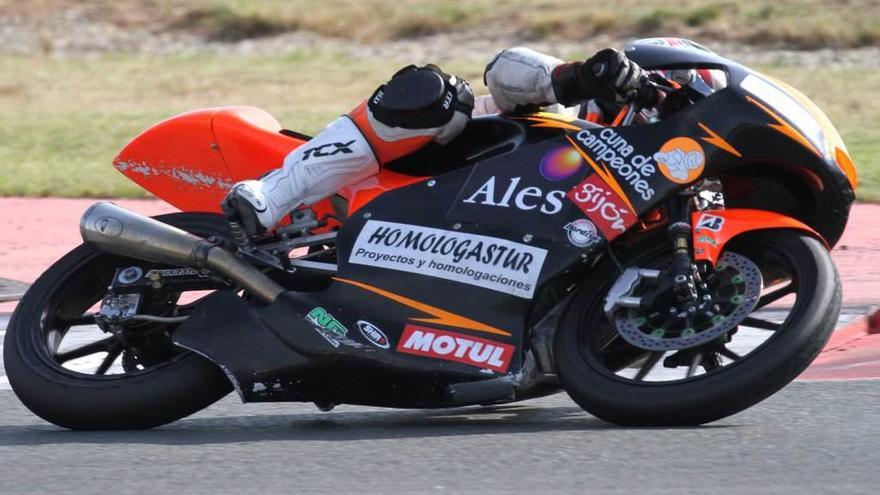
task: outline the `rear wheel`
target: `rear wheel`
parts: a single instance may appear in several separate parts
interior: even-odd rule
[[[641,313],[634,309],[615,314],[613,324],[603,309],[606,295],[620,272],[609,262],[594,279],[608,282],[584,284],[576,293],[558,330],[553,344],[559,377],[569,395],[585,410],[608,422],[629,425],[695,425],[717,420],[754,405],[789,383],[810,364],[830,337],[838,318],[841,296],[839,277],[828,252],[819,241],[795,231],[771,230],[748,234],[731,242],[727,249],[738,267],[724,267],[723,259],[714,275],[707,277],[719,313],[706,312],[706,317],[684,315],[680,308]],[[664,270],[670,255],[663,241],[637,246],[621,259],[625,266]],[[742,302],[751,276],[757,277],[758,289],[751,306]],[[714,333],[725,324],[724,333]]]
[[[142,292],[141,313],[160,316],[170,320],[129,322],[122,333],[105,332],[96,326],[95,312],[118,268],[134,267],[143,270],[166,267],[100,252],[83,245],[64,256],[37,280],[18,305],[7,330],[4,349],[6,371],[13,390],[28,408],[43,419],[66,428],[87,430],[144,429],[171,422],[200,410],[226,395],[233,387],[218,367],[203,357],[175,346],[171,340],[177,321],[191,309],[192,304],[183,304],[179,290],[151,290]],[[161,221],[203,237],[228,237],[226,222],[218,215],[182,213],[156,217]]]

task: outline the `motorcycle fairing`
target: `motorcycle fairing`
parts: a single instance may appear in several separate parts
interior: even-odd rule
[[[579,165],[570,167],[562,173],[554,175],[548,171],[554,164],[552,160],[568,152],[580,162],[580,158],[574,149],[563,137],[559,136],[518,150],[512,153],[480,162],[473,166],[465,183],[455,196],[446,216],[449,221],[459,221],[491,225],[517,232],[559,241],[565,244],[565,225],[575,217],[582,216],[574,204],[564,197],[582,178],[587,169]]]
[[[396,358],[398,354],[363,345],[345,346],[346,352],[328,352],[327,342],[303,323],[296,312],[302,307],[298,302],[300,295],[285,294],[268,307],[254,307],[228,291],[217,291],[204,299],[190,316],[174,333],[174,341],[177,345],[194,351],[217,363],[227,375],[243,402],[305,401],[331,405],[341,403],[413,408],[455,406],[488,402],[514,400],[519,383],[509,375],[496,378],[483,376],[477,381],[467,373],[457,373],[454,366],[444,367],[443,363],[414,361],[416,365]],[[545,386],[530,393],[548,393],[554,388]]]
[[[774,212],[764,210],[742,209],[727,209],[723,210],[708,210],[692,213],[694,260],[699,261],[708,261],[714,265],[730,240],[744,233],[759,230],[782,228],[801,230],[824,242],[822,238],[816,231],[805,224],[793,218]]]
[[[350,262],[352,248],[368,221],[383,221],[443,229],[453,235],[460,233],[513,241],[507,229],[473,223],[463,224],[457,229],[443,219],[471,171],[464,169],[442,175],[432,187],[422,182],[400,188],[376,198],[344,224],[337,237],[339,268],[333,284],[319,292],[285,293],[268,308],[256,309],[256,317],[287,347],[307,360],[283,366],[257,364],[250,367],[232,364],[226,352],[234,352],[235,345],[224,346],[207,335],[195,340],[192,334],[221,323],[222,317],[196,325],[181,334],[190,338],[184,345],[211,357],[232,371],[239,383],[245,400],[270,400],[263,395],[247,392],[248,387],[257,381],[273,391],[273,401],[289,392],[289,400],[304,400],[301,384],[319,370],[326,380],[342,380],[343,370],[359,369],[368,374],[377,366],[386,380],[399,380],[411,388],[419,386],[410,376],[429,373],[431,387],[443,385],[436,389],[412,390],[411,396],[435,405],[450,400],[448,385],[477,381],[504,380],[486,390],[507,395],[516,387],[512,380],[522,372],[526,322],[532,299],[428,275],[381,268]],[[409,325],[515,347],[502,368],[495,368],[398,352],[402,335]],[[538,237],[526,244],[521,237],[515,239],[520,245],[554,254],[535,267],[541,279],[550,278],[581,258],[576,250],[552,248],[552,242]],[[337,321],[342,329],[330,339],[306,316],[317,308]],[[358,321],[366,321],[381,330],[389,339],[389,349],[379,349],[358,331]],[[464,392],[459,386],[458,401],[467,396],[482,400],[494,400],[481,392]],[[346,402],[365,403],[366,397],[346,397]],[[417,202],[425,207],[418,209],[405,207]],[[245,332],[248,325],[236,324]]]

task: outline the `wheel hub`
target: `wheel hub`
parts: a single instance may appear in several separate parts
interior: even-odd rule
[[[708,275],[699,290],[698,301],[682,307],[672,306],[645,309],[640,307],[618,307],[611,316],[617,330],[626,341],[639,348],[652,351],[665,351],[692,348],[712,341],[732,330],[753,311],[759,300],[763,285],[760,269],[746,257],[727,251],[719,261],[714,272]],[[648,278],[635,284],[629,283],[626,293],[617,293],[616,297],[634,299],[648,292],[659,283],[657,278]]]

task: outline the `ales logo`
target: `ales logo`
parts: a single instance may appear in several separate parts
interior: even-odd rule
[[[341,342],[347,340],[348,329],[343,325],[334,317],[321,307],[316,307],[309,312],[305,317],[308,322],[312,324],[316,331],[330,343],[334,347],[339,347]]]
[[[705,156],[701,145],[693,139],[685,137],[678,137],[668,141],[653,155],[661,172],[666,178],[675,183],[684,184],[692,182],[702,174],[705,163]]]
[[[596,161],[606,165],[615,171],[617,176],[623,181],[629,184],[640,196],[643,200],[648,201],[652,199],[655,193],[648,181],[657,172],[651,157],[635,153],[632,146],[612,128],[604,128],[600,131],[594,130],[582,130],[576,134],[576,140],[586,148]]]
[[[349,258],[350,263],[413,273],[472,285],[529,299],[533,296],[547,252],[543,249],[498,238],[412,225],[381,221],[369,220],[358,235]]]
[[[623,233],[636,222],[636,215],[621,199],[597,174],[592,174],[568,192],[567,197],[591,219],[609,242]]]
[[[565,191],[561,190],[552,190],[547,192],[536,186],[520,187],[522,177],[513,177],[506,180],[499,181],[493,176],[487,179],[477,190],[461,201],[465,203],[508,208],[512,206],[523,211],[537,210],[544,214],[551,215],[558,213],[562,210]]]
[[[514,351],[514,346],[472,336],[413,325],[406,325],[400,341],[397,347],[398,352],[457,362],[480,368],[487,368],[497,372],[503,373],[507,370]]]
[[[388,349],[390,346],[389,338],[377,327],[371,323],[360,319],[357,323],[358,329],[365,339],[372,344],[381,349]]]

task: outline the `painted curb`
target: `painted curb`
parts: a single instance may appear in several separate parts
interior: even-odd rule
[[[872,307],[866,315],[857,318],[841,328],[837,329],[832,335],[822,352],[823,353],[845,349],[848,344],[867,335],[880,333],[880,308]]]
[[[857,319],[835,332],[830,341],[808,369],[798,377],[798,381],[840,381],[863,380],[880,380],[880,311],[873,309],[870,313]]]

